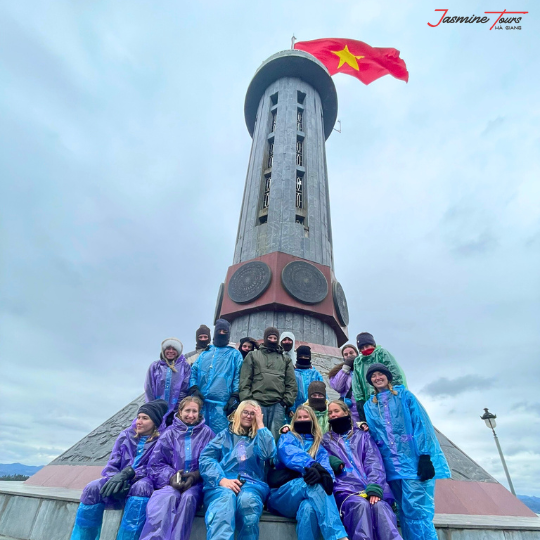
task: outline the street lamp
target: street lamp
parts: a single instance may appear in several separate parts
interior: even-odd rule
[[[505,460],[503,454],[499,441],[494,428],[496,427],[496,416],[488,411],[488,408],[484,408],[485,413],[481,417],[485,422],[488,428],[492,429],[493,434],[495,441],[502,463],[507,479],[510,489],[510,490],[515,497],[516,495]]]

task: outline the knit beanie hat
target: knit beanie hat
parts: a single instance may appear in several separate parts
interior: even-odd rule
[[[356,340],[357,338],[357,346],[360,350],[363,346],[367,345],[371,345],[375,347],[376,347],[376,343],[374,339],[373,335],[367,332],[363,332],[359,334],[358,334]]]
[[[238,349],[242,355],[243,358],[245,358],[249,352],[246,353],[246,352],[242,350],[242,345],[243,347],[244,343],[248,342],[252,344],[252,349],[253,351],[258,350],[259,347],[257,342],[254,338],[250,337],[243,337],[245,338],[241,338],[239,344]]]
[[[368,369],[366,373],[366,380],[372,387],[373,385],[371,379],[374,372],[378,371],[384,374],[387,378],[390,383],[393,378],[392,374],[388,368],[384,364],[380,363],[373,363]]]
[[[173,347],[178,353],[179,357],[182,353],[183,349],[183,345],[179,339],[175,338],[167,338],[162,342],[161,347],[161,352],[164,353],[164,351],[169,347]]]
[[[211,332],[209,327],[203,324],[201,324],[199,328],[196,331],[196,340],[198,340],[198,339],[201,334],[205,334],[208,335],[209,339],[211,336]]]
[[[161,399],[157,399],[144,404],[138,409],[138,414],[142,413],[148,415],[155,425],[156,429],[162,424],[163,417],[166,413],[168,409],[168,405],[167,401]]]
[[[296,354],[296,367],[306,369],[311,368],[311,347],[304,345],[297,347]]]
[[[275,335],[278,340],[280,335],[278,329],[274,327],[269,327],[265,329],[264,334],[264,345],[268,348],[273,349],[277,348],[278,343],[272,344],[268,341],[268,337],[271,335]]]

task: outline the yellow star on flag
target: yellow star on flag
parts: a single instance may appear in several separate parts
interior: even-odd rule
[[[339,51],[330,51],[339,57],[339,62],[338,69],[342,67],[343,64],[347,64],[359,72],[359,68],[357,60],[358,59],[364,58],[364,56],[356,56],[352,54],[349,50],[347,45],[345,45],[344,49]]]

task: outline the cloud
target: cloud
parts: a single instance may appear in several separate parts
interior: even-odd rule
[[[425,386],[422,390],[423,393],[433,397],[452,397],[474,390],[484,390],[490,388],[496,384],[496,379],[493,377],[488,378],[477,375],[461,376],[452,380],[445,377],[441,377]]]

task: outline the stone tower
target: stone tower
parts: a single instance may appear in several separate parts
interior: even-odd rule
[[[314,57],[302,51],[288,50],[273,55],[260,66],[249,86],[245,101],[245,118],[248,130],[253,140],[249,161],[233,262],[220,289],[216,309],[216,318],[223,317],[232,323],[232,340],[237,341],[246,335],[261,338],[266,327],[275,326],[281,331],[292,331],[299,341],[335,347],[345,344],[347,337],[348,312],[344,291],[334,275],[331,222],[325,142],[332,132],[337,117],[337,96],[334,84],[325,67]]]

